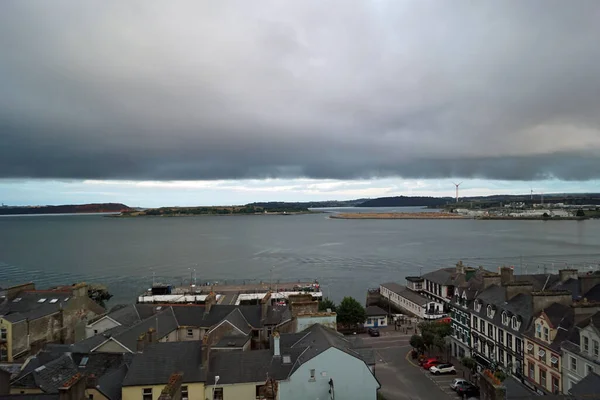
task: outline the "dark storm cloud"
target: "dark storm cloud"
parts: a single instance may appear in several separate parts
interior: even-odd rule
[[[0,178],[129,179],[176,180],[280,177],[353,178],[392,176],[433,178],[446,177],[471,177],[501,179],[591,179],[600,177],[600,45],[600,3],[596,1],[372,1],[221,1],[217,2],[101,1],[63,1],[43,2],[2,0],[0,6]]]

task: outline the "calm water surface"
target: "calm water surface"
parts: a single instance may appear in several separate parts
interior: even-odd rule
[[[323,284],[325,293],[337,301],[347,294],[363,300],[367,289],[385,281],[403,281],[405,276],[453,265],[460,259],[468,264],[496,268],[500,265],[515,265],[517,272],[535,272],[560,268],[567,264],[587,269],[600,263],[600,220],[574,221],[386,220],[337,220],[327,218],[327,214],[290,216],[215,216],[168,218],[110,218],[96,215],[0,217],[0,286],[25,281],[35,281],[39,287],[83,281],[105,283],[115,296],[114,302],[133,302],[138,293],[151,285],[153,278],[175,284],[190,283],[190,269],[195,268],[198,280],[270,280],[275,280],[317,279]]]

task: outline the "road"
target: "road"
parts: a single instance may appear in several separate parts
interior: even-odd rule
[[[376,376],[382,386],[380,390],[387,400],[457,400],[461,398],[449,388],[451,381],[460,375],[449,375],[435,376],[421,368],[409,357],[410,347],[409,342],[411,334],[403,334],[388,328],[387,330],[381,330],[381,337],[362,337],[363,341],[374,348],[377,356],[375,371]]]

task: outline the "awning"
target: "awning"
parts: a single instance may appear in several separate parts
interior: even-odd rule
[[[531,343],[527,345],[527,350],[530,351],[532,350],[534,346],[533,347],[533,343],[532,345]]]

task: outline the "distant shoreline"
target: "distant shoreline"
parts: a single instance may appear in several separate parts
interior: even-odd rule
[[[418,213],[343,213],[330,215],[330,218],[335,219],[464,219],[473,219],[461,215],[449,213],[434,212],[422,212]]]
[[[221,217],[242,216],[285,216],[313,214],[319,214],[324,213],[319,211],[300,211],[298,212],[279,212],[257,213],[237,213],[221,214],[215,213],[193,214],[188,214],[184,213],[180,214],[163,214],[159,215],[139,214],[132,215],[128,213],[126,214],[118,214],[106,215],[106,217],[113,218],[152,218],[197,217],[210,217],[217,216]]]

